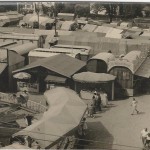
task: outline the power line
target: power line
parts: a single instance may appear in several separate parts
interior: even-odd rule
[[[115,144],[107,142],[104,142],[96,140],[90,140],[78,138],[73,138],[81,141],[90,142],[97,143],[110,145],[114,145],[118,146],[127,147],[138,149],[141,149],[141,147],[132,146],[128,145],[119,144]],[[65,135],[61,136],[52,134],[44,133],[32,131],[23,130],[25,131],[20,131],[22,132],[27,132],[41,134],[47,135],[54,136],[61,138],[63,138],[64,137],[64,138],[68,136],[64,136]],[[2,127],[0,127],[1,128],[14,129],[19,131],[21,130],[17,128]],[[37,139],[33,138],[36,140],[47,141],[52,142],[56,142],[54,141],[40,139]]]

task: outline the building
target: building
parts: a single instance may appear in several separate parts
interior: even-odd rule
[[[142,80],[140,77],[136,76],[136,72],[143,64],[143,63],[147,57],[147,52],[145,51],[131,51],[122,58],[119,58],[109,62],[108,67],[108,73],[109,73],[117,77],[116,79],[115,86],[115,92],[116,90],[115,97],[118,98],[127,96],[131,96],[135,95],[135,90],[138,90],[135,88],[139,88],[141,87],[140,84],[142,83],[138,81]]]
[[[13,71],[20,68],[24,66],[24,57],[21,56],[15,52],[6,50],[7,49],[1,49],[0,52],[0,91],[5,91],[3,92],[10,91],[14,91],[15,89],[13,82],[13,80],[12,71]]]
[[[79,72],[84,71],[86,63],[77,59],[71,57],[64,54],[60,54],[51,57],[38,60],[20,69],[14,71],[13,73],[24,72],[31,74],[30,84],[28,81],[24,82],[18,82],[18,89],[20,89],[20,87],[26,86],[30,92],[37,92],[35,93],[43,92],[47,89],[50,89],[59,86],[63,86],[68,87],[73,89],[74,87],[74,83],[71,77],[76,73]]]
[[[111,53],[101,52],[103,53],[99,53],[91,58],[87,61],[87,71],[98,73],[107,73],[108,65],[109,61],[115,60],[115,56]]]

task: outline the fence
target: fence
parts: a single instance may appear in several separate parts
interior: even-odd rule
[[[29,109],[36,112],[41,113],[45,112],[47,109],[48,108],[40,103],[35,102],[30,100],[28,100],[27,103],[23,104],[20,104],[21,106]],[[12,104],[18,104],[18,103],[17,99],[12,95],[14,94],[8,94],[0,92],[0,101],[1,101]]]

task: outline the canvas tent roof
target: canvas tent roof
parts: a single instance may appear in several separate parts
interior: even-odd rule
[[[90,60],[95,59],[102,60],[106,62],[107,64],[110,60],[114,60],[115,58],[115,56],[113,54],[104,52],[100,52],[102,53],[99,53],[91,58],[90,59]]]
[[[71,29],[71,25],[72,25],[76,22],[72,21],[64,21],[61,26],[61,30],[65,30],[68,31]]]
[[[114,38],[121,39],[122,38],[122,34],[120,33],[124,30],[118,29],[112,28],[114,29],[112,29],[107,32],[105,37]]]
[[[60,55],[56,55],[51,57],[38,60],[20,69],[13,71],[14,72],[19,72],[31,69],[36,67],[40,67],[40,66],[52,71],[69,78],[75,73],[85,66],[86,65],[85,62],[79,60],[71,57],[64,54],[58,54]]]
[[[112,30],[114,28],[111,27],[103,26],[99,26],[93,31],[96,32],[105,33],[105,34]]]
[[[86,105],[85,104],[75,92],[67,88],[60,87],[45,92],[44,95],[50,107],[49,107],[48,111],[46,111],[41,119],[35,123],[20,131],[14,134],[13,136],[22,135],[27,135],[34,139],[38,139],[37,140],[41,147],[41,148],[45,148],[49,146],[51,147],[52,144],[61,137],[78,126],[84,114],[86,109]],[[39,139],[44,139],[42,140],[38,140]]]
[[[29,42],[21,45],[19,45],[15,47],[10,48],[9,50],[15,51],[17,53],[21,55],[27,54],[28,53],[32,50],[36,48],[37,48],[37,44]]]
[[[87,72],[81,72],[83,73],[74,74],[73,77],[74,80],[79,82],[86,83],[98,83],[111,81],[115,80],[116,77],[110,74],[103,73],[99,73]]]
[[[132,51],[130,52],[123,57],[123,59],[128,61],[129,62],[133,62],[139,59],[141,54],[141,51]]]
[[[92,32],[97,28],[97,25],[86,24],[82,29],[83,31]]]

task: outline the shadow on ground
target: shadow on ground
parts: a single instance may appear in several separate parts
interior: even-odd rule
[[[79,147],[77,148],[84,149],[112,149],[112,146],[114,138],[113,137],[104,126],[101,122],[88,122],[88,130],[86,135],[85,138],[86,141],[80,141],[79,143]]]

